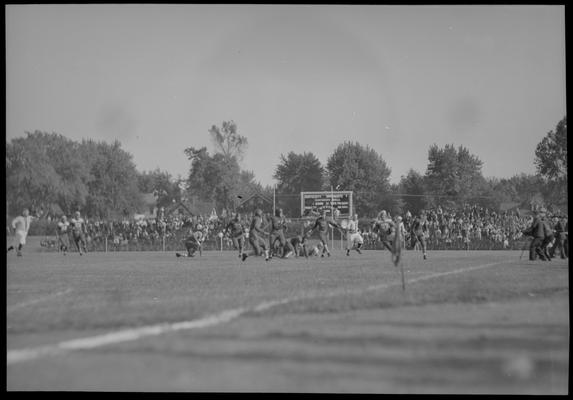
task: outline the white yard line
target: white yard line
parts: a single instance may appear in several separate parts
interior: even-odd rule
[[[306,295],[264,302],[252,308],[241,308],[228,310],[199,319],[168,324],[160,324],[118,331],[96,336],[66,341],[57,344],[17,350],[11,350],[7,352],[7,365],[36,359],[43,356],[60,354],[68,351],[90,349],[123,342],[133,341],[150,336],[157,336],[162,334],[181,330],[200,329],[229,322],[248,312],[260,312],[279,305],[291,303],[298,300],[325,297],[331,297],[346,294],[355,294],[367,291],[378,291],[401,285],[400,282],[389,283],[371,286],[365,289],[345,290],[337,290],[324,294]],[[486,268],[503,263],[508,261],[502,261],[438,273],[435,273],[412,279],[406,282],[409,284],[444,276],[472,271]]]
[[[73,289],[67,289],[65,290],[48,295],[38,298],[30,300],[10,306],[7,306],[7,311],[10,312],[14,311],[18,309],[30,306],[36,304],[45,302],[53,298],[61,296],[70,293]]]

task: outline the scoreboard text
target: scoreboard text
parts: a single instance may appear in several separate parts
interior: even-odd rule
[[[301,192],[301,215],[304,216],[311,215],[324,208],[326,209],[327,215],[330,215],[332,209],[338,209],[338,217],[349,217],[351,214],[353,209],[352,198],[352,191],[340,191],[330,192],[324,191],[322,192]]]

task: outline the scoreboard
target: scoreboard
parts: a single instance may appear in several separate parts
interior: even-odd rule
[[[353,212],[353,204],[352,191],[335,191],[331,192],[327,191],[323,191],[319,192],[301,192],[301,216],[309,215],[312,212],[326,207],[327,215],[330,215],[333,208],[337,209],[339,214],[335,217],[344,217],[348,218]]]

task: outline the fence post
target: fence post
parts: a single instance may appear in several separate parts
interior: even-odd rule
[[[105,239],[105,253],[109,252],[108,251],[108,239],[106,234]]]
[[[331,226],[331,248],[333,251],[334,247],[334,227]]]

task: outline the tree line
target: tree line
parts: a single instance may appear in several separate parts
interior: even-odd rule
[[[6,146],[6,191],[7,213],[13,215],[28,207],[46,214],[59,215],[79,210],[89,217],[114,218],[144,212],[144,194],[153,193],[156,207],[168,207],[175,203],[186,203],[192,210],[194,204],[208,204],[219,210],[231,210],[240,205],[240,199],[247,193],[259,193],[269,199],[276,193],[276,204],[292,217],[300,214],[300,191],[353,190],[355,208],[363,215],[371,215],[383,208],[398,214],[407,210],[414,212],[440,205],[455,206],[470,203],[498,210],[502,204],[515,203],[526,209],[532,202],[567,208],[567,126],[565,117],[537,145],[533,156],[537,174],[521,174],[508,178],[485,178],[482,173],[483,162],[467,148],[450,144],[440,147],[434,143],[428,150],[428,163],[424,173],[411,169],[396,185],[389,182],[391,170],[381,155],[367,145],[349,141],[339,144],[323,165],[312,152],[281,154],[274,170],[275,187],[260,185],[253,172],[242,168],[242,161],[248,149],[248,139],[239,134],[235,121],[225,121],[219,126],[214,125],[208,130],[214,149],[187,147],[183,152],[190,164],[187,177],[176,179],[161,169],[139,172],[134,164],[132,155],[122,149],[119,141],[109,143],[89,139],[76,142],[57,133],[27,132],[25,137],[12,139]]]

